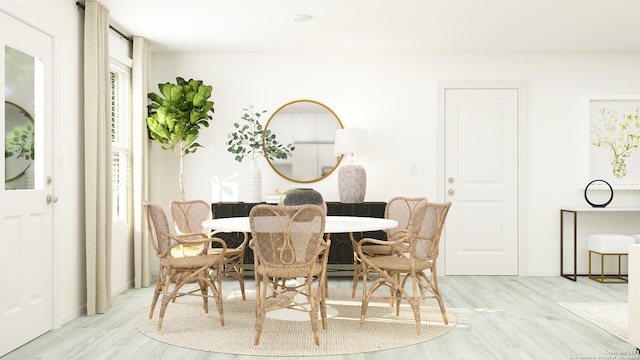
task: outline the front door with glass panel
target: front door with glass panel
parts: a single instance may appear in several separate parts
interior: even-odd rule
[[[52,120],[52,64],[53,42],[50,36],[0,11],[0,47],[3,53],[0,71],[3,87],[0,94],[4,109],[0,116],[0,127],[4,129],[3,143],[5,154],[0,166],[3,170],[4,186],[0,192],[0,287],[0,332],[2,336],[0,351],[1,356],[52,329],[52,217],[53,209],[52,148],[51,124]]]

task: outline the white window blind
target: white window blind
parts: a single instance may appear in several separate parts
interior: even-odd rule
[[[112,67],[110,72],[111,96],[111,105],[112,175],[113,203],[113,221],[124,220],[127,218],[129,179],[130,170],[129,137],[128,131],[129,125],[129,83],[130,73],[128,68],[112,63]]]

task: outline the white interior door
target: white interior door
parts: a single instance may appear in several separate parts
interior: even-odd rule
[[[468,89],[452,88],[444,90],[445,159],[445,188],[447,201],[452,202],[445,229],[445,275],[518,275],[518,89]]]
[[[44,333],[52,328],[52,207],[47,201],[47,195],[52,193],[51,175],[52,143],[51,129],[52,113],[52,57],[53,49],[51,37],[0,11],[0,42],[3,55],[0,64],[0,78],[3,84],[0,94],[4,104],[4,111],[0,113],[0,126],[5,132],[2,142],[5,148],[5,156],[0,162],[4,177],[4,187],[0,192],[0,273],[0,356],[5,354]]]

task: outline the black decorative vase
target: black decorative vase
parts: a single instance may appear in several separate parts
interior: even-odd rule
[[[322,207],[324,206],[324,202],[323,198],[321,194],[315,190],[311,188],[294,188],[286,191],[281,199],[280,204],[285,206],[289,206],[309,204],[313,204]]]

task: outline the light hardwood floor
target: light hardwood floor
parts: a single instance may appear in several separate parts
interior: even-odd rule
[[[537,359],[605,358],[609,352],[636,350],[633,346],[558,306],[558,302],[627,302],[627,285],[615,284],[600,284],[585,278],[579,278],[577,283],[558,277],[449,276],[439,278],[446,308],[457,316],[458,322],[456,329],[441,337],[418,345],[392,350],[362,354],[327,357],[331,359],[361,360],[420,359],[459,360],[506,359],[510,360]],[[134,324],[136,316],[142,311],[148,311],[153,289],[129,289],[114,299],[112,308],[107,314],[90,317],[80,317],[2,357],[3,360],[18,359],[194,359],[257,359],[257,357],[211,353],[185,349],[158,342],[139,333]],[[350,288],[350,279],[343,277],[331,277],[330,287]],[[224,290],[237,289],[237,282],[224,282]],[[247,289],[253,289],[253,280],[247,277]],[[640,360],[640,356],[632,355],[621,359]]]

